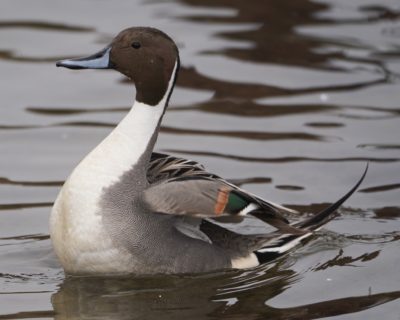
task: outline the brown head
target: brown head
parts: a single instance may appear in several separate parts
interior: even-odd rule
[[[179,66],[179,57],[178,50],[173,40],[164,33],[156,29],[147,27],[133,27],[121,31],[105,49],[93,55],[83,58],[63,60],[57,62],[57,66],[66,67],[72,69],[115,69],[133,80],[137,91],[136,100],[143,103],[153,106],[157,105],[165,95],[176,64]]]

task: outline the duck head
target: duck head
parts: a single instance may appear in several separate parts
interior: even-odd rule
[[[179,67],[179,55],[178,50],[173,40],[164,33],[157,29],[146,27],[133,27],[124,30],[119,33],[107,47],[95,54],[82,58],[61,60],[56,63],[57,66],[65,67],[71,69],[115,69],[129,78],[133,80],[136,88],[136,100],[151,106],[157,105],[167,93],[168,87],[171,77],[176,76],[177,71],[174,73],[175,66]]]

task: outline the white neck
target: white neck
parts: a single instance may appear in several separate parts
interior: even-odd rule
[[[129,112],[113,131],[79,164],[74,173],[91,174],[97,176],[97,180],[102,180],[102,187],[107,186],[118,180],[122,174],[133,167],[144,153],[148,147],[153,148],[148,144],[156,142],[151,140],[162,118],[169,94],[173,88],[173,84],[177,67],[176,63],[168,85],[167,91],[161,101],[155,106],[150,106],[141,102],[135,101],[132,108]]]
[[[165,101],[161,101],[157,106],[150,106],[140,102],[135,101],[131,110],[106,139],[111,139],[115,149],[119,151],[123,166],[129,165],[130,166],[134,165],[145,152],[148,147],[152,148],[153,147],[148,145],[153,142],[152,138],[158,126],[164,112],[165,105]]]

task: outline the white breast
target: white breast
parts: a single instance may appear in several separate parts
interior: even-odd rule
[[[65,269],[70,272],[77,270],[96,269],[100,268],[105,269],[115,268],[114,264],[120,254],[120,249],[115,248],[102,223],[102,218],[100,212],[99,203],[103,190],[118,181],[121,176],[134,165],[146,148],[148,141],[153,133],[148,128],[153,128],[157,126],[159,120],[153,116],[149,120],[146,130],[139,130],[140,134],[129,134],[130,127],[126,123],[132,115],[128,115],[114,131],[81,162],[74,170],[63,187],[56,201],[51,214],[50,225],[51,236],[55,250]],[[129,125],[140,125],[136,119]],[[145,110],[155,111],[148,105]],[[127,261],[121,261],[117,264],[125,263]],[[134,108],[144,107],[135,105]]]

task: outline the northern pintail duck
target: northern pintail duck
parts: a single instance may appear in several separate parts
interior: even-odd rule
[[[346,195],[328,208],[300,222],[290,224],[285,215],[293,210],[262,199],[207,171],[197,162],[169,155],[153,152],[161,121],[173,89],[179,68],[179,56],[177,47],[171,38],[157,29],[144,27],[133,27],[120,32],[106,49],[88,57],[58,61],[56,65],[72,69],[115,69],[134,81],[136,89],[136,98],[132,108],[126,116],[102,142],[79,163],[62,187],[53,207],[50,220],[50,232],[55,251],[67,274],[112,274],[197,273],[229,268],[244,268],[256,266],[292,248],[334,217],[336,209],[356,190],[367,172]],[[273,231],[265,234],[245,235],[228,230],[215,221],[226,219],[238,222],[249,214],[274,227]]]

